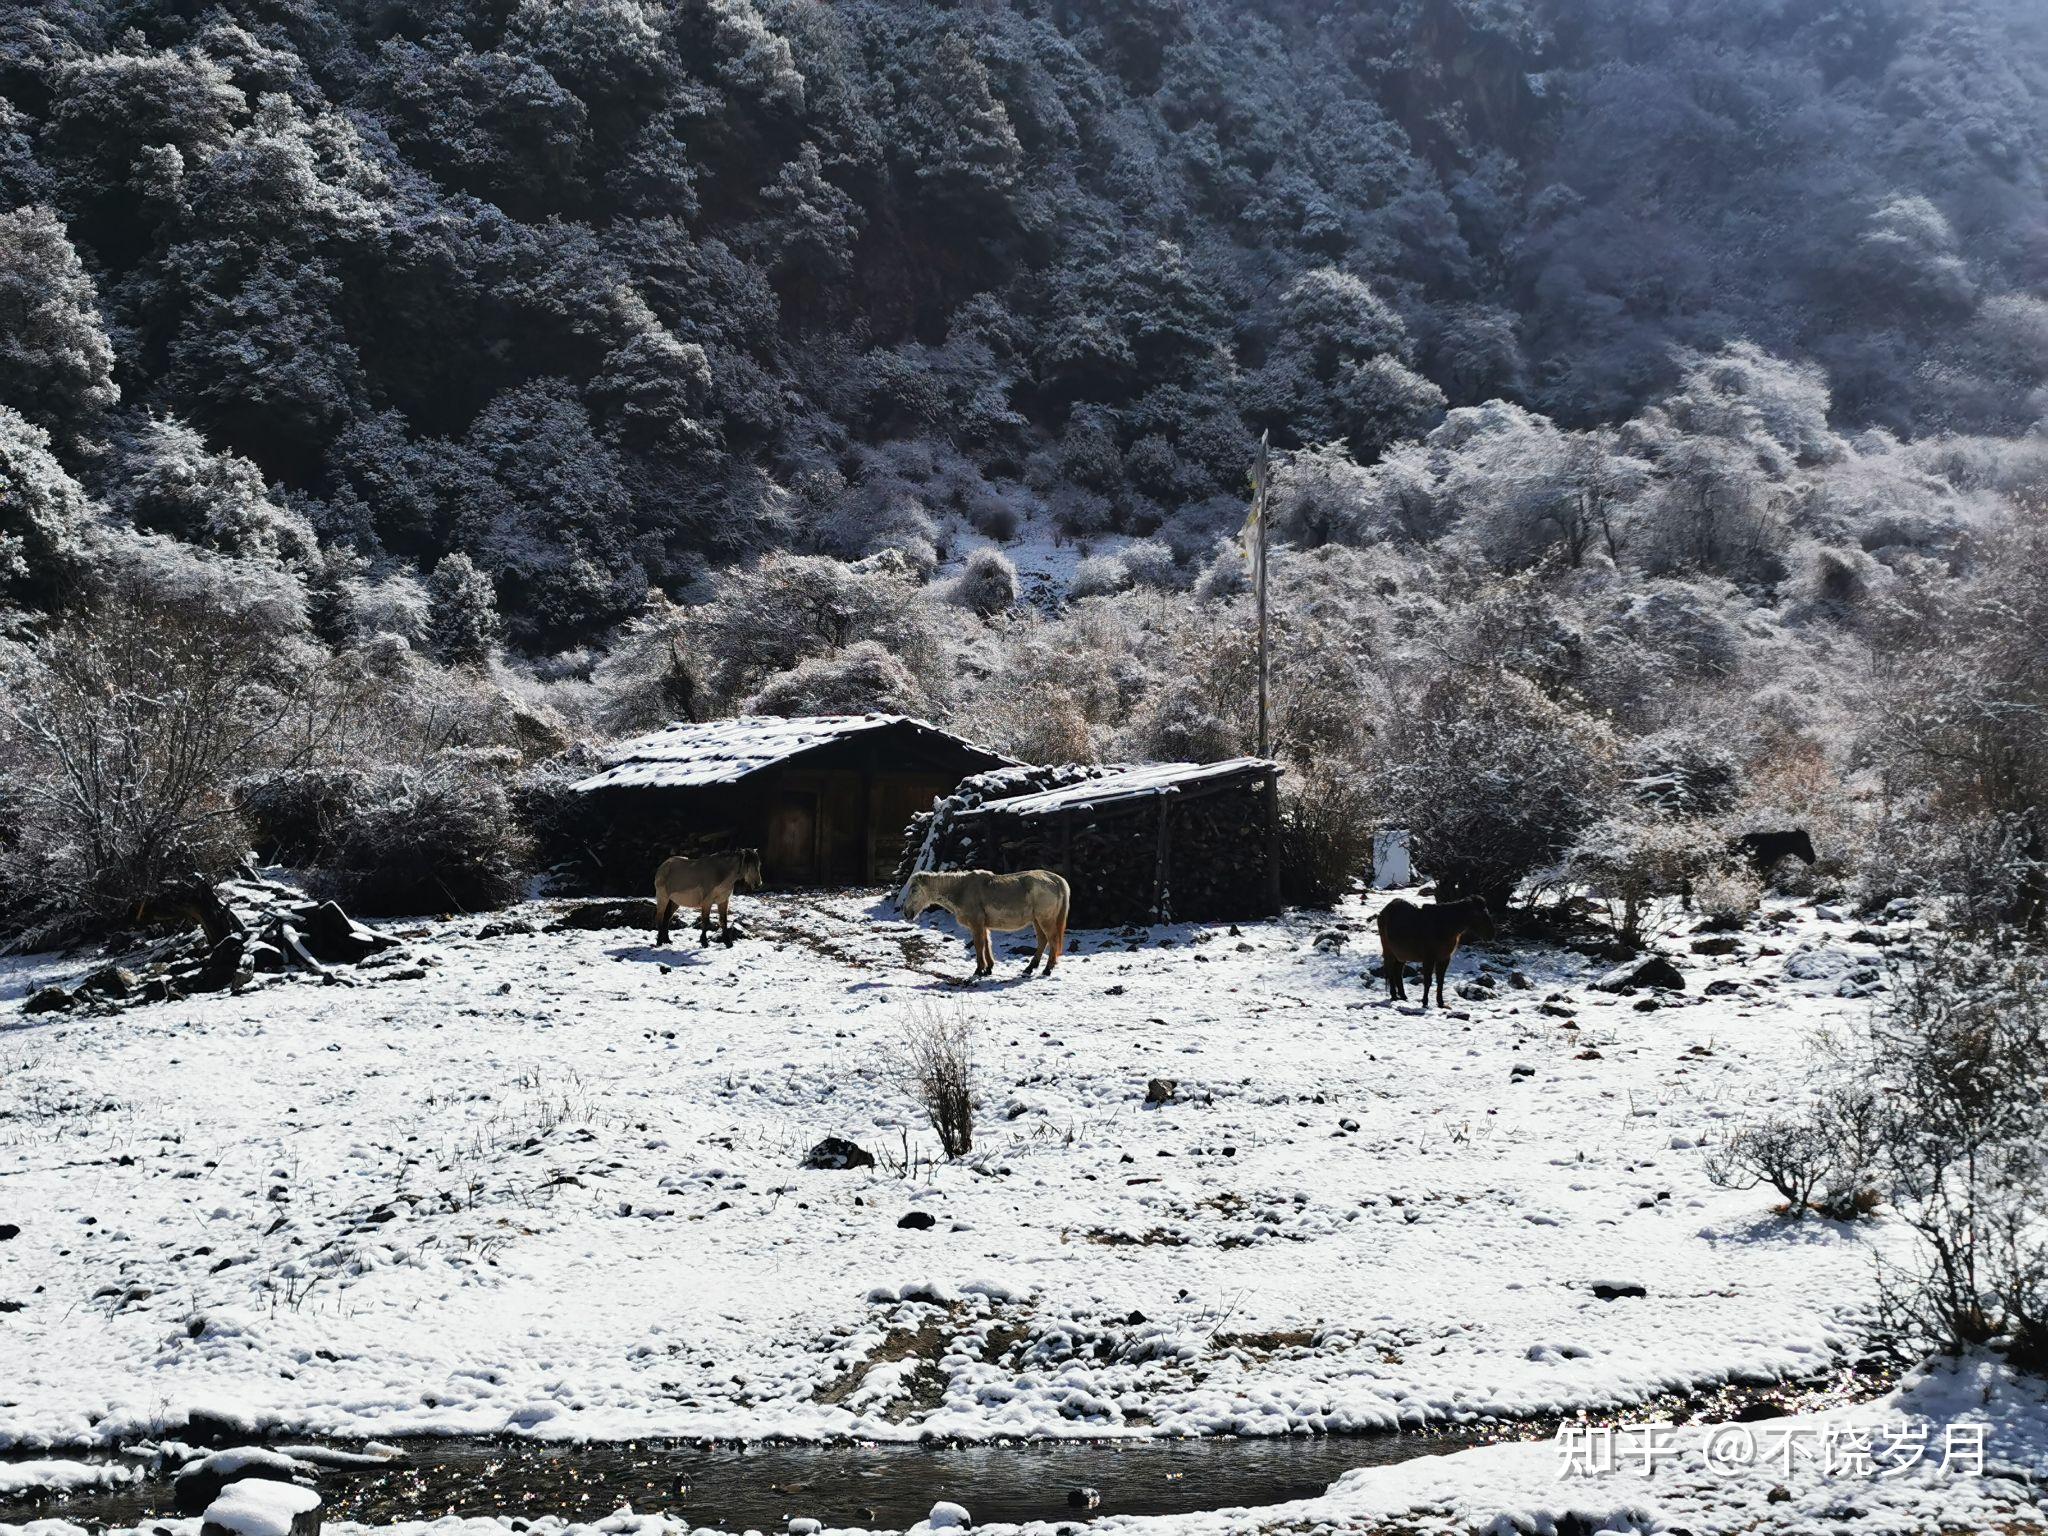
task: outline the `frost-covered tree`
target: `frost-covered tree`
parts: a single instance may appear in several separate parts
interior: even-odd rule
[[[43,612],[64,605],[75,593],[89,561],[87,538],[95,512],[85,492],[52,455],[48,435],[10,407],[0,406],[0,623],[12,608]]]
[[[445,663],[475,667],[486,662],[503,629],[491,581],[460,551],[445,556],[435,567],[425,587],[429,606],[426,640],[431,654]]]
[[[114,405],[120,395],[113,379],[113,351],[99,312],[94,286],[57,215],[47,207],[29,206],[0,214],[0,404],[10,406],[47,431],[69,432]]]

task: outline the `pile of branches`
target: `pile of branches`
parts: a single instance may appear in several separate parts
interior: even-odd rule
[[[29,1013],[61,1011],[83,1006],[170,1001],[196,994],[247,989],[261,977],[297,975],[341,983],[340,968],[357,966],[398,947],[394,937],[357,925],[334,901],[313,901],[297,890],[246,869],[242,877],[215,885],[196,876],[148,904],[138,915],[148,920],[181,919],[197,927],[160,941],[122,963],[105,964],[72,987],[46,986],[23,1005]]]

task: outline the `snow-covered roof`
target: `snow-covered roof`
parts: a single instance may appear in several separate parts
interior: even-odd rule
[[[913,717],[884,714],[785,716],[746,716],[707,722],[680,722],[616,745],[607,755],[609,766],[573,786],[581,792],[604,788],[678,788],[730,784],[802,754],[852,736],[879,729],[906,726],[946,745],[984,757],[991,766],[1014,760],[965,741]]]
[[[1273,771],[1278,766],[1267,759],[1242,757],[1211,763],[1176,763],[1148,764],[1062,787],[1000,800],[990,800],[964,815],[990,812],[1027,815],[1081,808],[1095,808],[1126,801],[1177,794],[1192,786],[1256,771]]]

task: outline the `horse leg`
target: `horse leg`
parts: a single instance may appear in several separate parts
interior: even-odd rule
[[[1053,974],[1063,950],[1066,927],[1066,917],[1063,912],[1054,921],[1049,948],[1049,955],[1044,974],[1049,977]]]
[[[1036,947],[1033,955],[1023,974],[1027,977],[1034,975],[1047,950],[1049,942],[1049,934],[1047,926],[1034,917],[1033,926],[1036,942]]]
[[[975,929],[976,977],[983,977],[992,975],[994,967],[992,932],[986,925]]]
[[[666,946],[670,941],[670,920],[676,909],[673,901],[664,897],[658,904],[655,941],[658,946]]]
[[[720,898],[718,902],[720,925],[720,937],[723,944],[729,948],[735,942],[730,930],[729,917],[730,891],[729,888]]]
[[[699,917],[697,925],[700,936],[700,947],[707,947],[710,941],[710,919],[711,903],[707,900],[699,909]]]
[[[1444,983],[1451,957],[1447,955],[1435,962],[1435,974],[1437,1007],[1442,1008],[1446,1006],[1444,992]]]

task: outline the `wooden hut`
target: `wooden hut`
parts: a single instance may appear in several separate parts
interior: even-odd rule
[[[593,845],[611,851],[600,862],[621,865],[620,879],[644,882],[662,856],[758,846],[768,882],[779,885],[884,883],[901,860],[906,823],[972,774],[1015,762],[909,716],[869,714],[844,716],[754,717],[679,723],[620,744],[608,756],[607,766],[574,786],[587,800]]]
[[[1118,769],[1031,792],[990,797],[949,810],[941,834],[929,844],[933,867],[1050,868],[1065,875],[1073,889],[1073,924],[1082,928],[1178,921],[1221,921],[1277,915],[1281,909],[1277,764],[1265,759],[1241,758],[1208,764],[1168,763]]]

